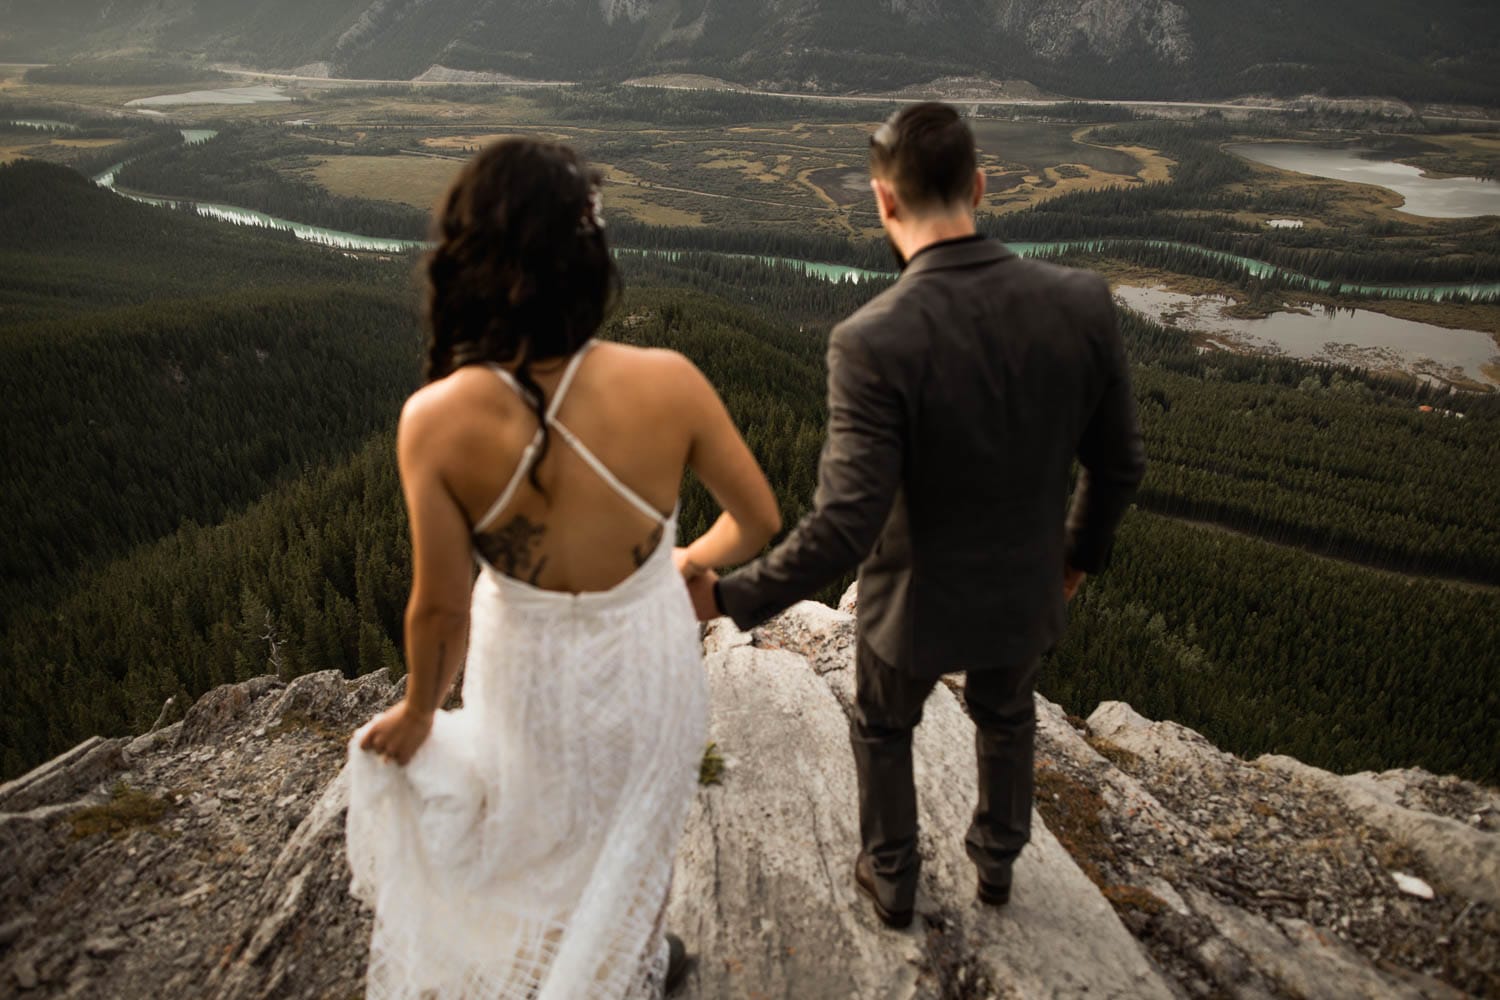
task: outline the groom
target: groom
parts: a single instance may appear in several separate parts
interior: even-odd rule
[[[1014,861],[1029,839],[1033,791],[1034,689],[1040,660],[1064,630],[1065,601],[1108,560],[1113,533],[1143,473],[1144,461],[1127,365],[1108,286],[1095,274],[1018,258],[998,242],[976,235],[973,213],[985,191],[971,131],[950,106],[926,102],[899,111],[870,138],[871,183],[882,223],[904,270],[896,284],[834,329],[829,348],[829,423],[813,510],[773,552],[721,580],[706,573],[691,584],[700,617],[728,614],[742,630],[754,626],[859,567],[855,705],[850,732],[858,777],[861,839],[854,878],[885,923],[900,928],[911,921],[919,867],[911,742],[925,700],[942,674],[965,671],[964,699],[977,728],[978,804],[966,838],[982,902],[1008,902]],[[1069,473],[1075,456],[1082,468],[1066,519]]]

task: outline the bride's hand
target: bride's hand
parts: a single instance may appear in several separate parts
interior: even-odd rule
[[[678,547],[673,549],[673,560],[678,571],[686,581],[691,581],[702,575],[706,571],[704,567],[692,561],[689,557],[687,547]]]
[[[377,753],[387,760],[402,766],[406,765],[426,740],[433,726],[433,715],[412,708],[404,700],[377,717],[370,725],[361,744],[361,749]]]

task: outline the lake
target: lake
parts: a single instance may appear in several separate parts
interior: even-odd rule
[[[293,100],[278,87],[270,85],[253,86],[197,91],[136,99],[127,102],[125,106],[144,107],[187,105],[245,105],[258,103],[287,102]]]
[[[1387,154],[1354,146],[1332,146],[1294,142],[1257,142],[1227,145],[1226,151],[1261,164],[1299,173],[1349,182],[1375,185],[1394,192],[1405,199],[1400,211],[1427,218],[1465,218],[1486,215],[1500,215],[1500,184],[1472,177],[1442,178],[1425,176],[1419,168],[1391,160]]]
[[[1311,313],[1277,312],[1263,319],[1238,319],[1222,314],[1230,300],[1217,296],[1197,296],[1154,287],[1118,286],[1114,295],[1120,303],[1164,325],[1203,332],[1218,346],[1377,369],[1401,369],[1442,383],[1464,380],[1500,387],[1500,382],[1484,373],[1481,366],[1500,363],[1500,348],[1486,332],[1454,330],[1357,309],[1318,310]]]

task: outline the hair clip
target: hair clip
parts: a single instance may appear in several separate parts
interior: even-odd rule
[[[601,231],[606,227],[602,213],[602,194],[596,186],[590,190],[587,213],[582,221],[582,226],[591,228],[596,231]]]

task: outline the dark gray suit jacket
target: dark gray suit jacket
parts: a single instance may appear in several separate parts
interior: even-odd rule
[[[1066,621],[1061,582],[1065,564],[1093,573],[1106,564],[1116,527],[1144,471],[1144,459],[1125,354],[1107,284],[1096,274],[1023,259],[990,239],[938,243],[915,256],[895,285],[833,329],[829,350],[829,420],[814,508],[772,553],[720,581],[720,602],[741,629],[752,627],[859,567],[859,633],[881,660],[922,674],[1020,666],[1051,648]],[[1071,510],[1064,518],[1073,458],[1082,466]]]

